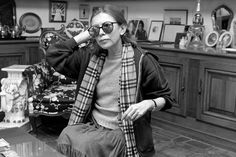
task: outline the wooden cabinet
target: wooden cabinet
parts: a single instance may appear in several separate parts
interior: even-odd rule
[[[177,101],[177,105],[174,105],[171,109],[164,112],[156,112],[152,113],[152,122],[155,127],[155,125],[191,136],[221,147],[236,151],[236,53],[235,55],[224,52],[188,50],[182,50],[173,48],[167,48],[154,45],[142,45],[140,46],[149,51],[157,53],[159,57],[160,64],[163,68],[172,90],[172,97]]]
[[[14,64],[20,64],[24,65],[32,64],[36,63],[40,61],[42,57],[42,52],[41,54],[38,48],[39,44],[38,41],[17,40],[4,40],[0,41],[0,69]],[[2,71],[1,71],[0,75],[0,79],[5,78],[7,77],[7,73]]]
[[[188,60],[184,59],[186,58],[175,57],[163,55],[160,54],[159,56],[160,64],[164,70],[165,74],[172,91],[172,96],[178,103],[176,104],[169,110],[168,111],[179,115],[186,116],[186,99],[185,92],[186,94],[186,89],[187,83],[186,85],[187,73],[187,68]]]
[[[200,75],[199,82],[200,86],[199,86],[201,93],[198,108],[197,119],[210,123],[225,127],[236,130],[236,64],[226,63],[219,62],[219,60],[215,61],[200,61]]]

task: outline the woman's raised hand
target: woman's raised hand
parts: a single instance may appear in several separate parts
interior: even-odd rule
[[[83,43],[89,40],[90,38],[91,40],[91,37],[88,31],[89,30],[86,30],[77,35],[73,37],[75,41],[79,44]]]

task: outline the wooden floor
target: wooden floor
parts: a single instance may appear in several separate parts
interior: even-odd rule
[[[156,153],[155,157],[236,157],[236,152],[234,152],[220,148],[214,146],[198,140],[193,139],[184,135],[178,134],[174,132],[168,131],[165,130],[159,127],[153,126],[153,134],[156,152]],[[56,140],[60,132],[63,127],[61,126],[56,126],[59,124],[63,124],[63,121],[60,120],[60,123],[51,121],[44,120],[44,123],[38,129],[38,134],[32,133],[31,134],[36,137],[40,140],[45,142],[50,146],[55,149],[56,147]]]

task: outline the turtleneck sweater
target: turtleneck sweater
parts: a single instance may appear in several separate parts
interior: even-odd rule
[[[115,129],[119,128],[118,125],[118,118],[120,110],[118,104],[119,92],[120,90],[119,81],[121,70],[121,58],[120,56],[116,56],[112,58],[107,57],[103,66],[102,72],[101,72],[100,76],[99,81],[96,87],[96,95],[97,99],[96,101],[94,110],[92,111],[92,115],[98,124],[104,127],[111,129]]]

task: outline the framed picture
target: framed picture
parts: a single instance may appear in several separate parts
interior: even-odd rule
[[[230,46],[232,42],[233,38],[233,36],[231,32],[227,31],[223,32],[219,37],[219,41],[218,42],[222,43],[222,47],[225,47],[226,48]]]
[[[219,39],[219,33],[217,31],[214,31],[210,32],[210,33],[206,35],[205,42],[205,43],[208,47],[212,47],[216,45]]]
[[[177,25],[165,24],[164,27],[163,35],[162,37],[162,41],[169,42],[173,42],[173,43],[175,42],[176,34],[179,33],[184,33],[185,31],[185,25]]]
[[[175,48],[181,48],[179,47],[180,41],[184,36],[184,39],[187,35],[187,33],[185,32],[183,33],[176,33],[175,41],[174,44]]]
[[[66,22],[66,18],[67,6],[67,2],[65,1],[52,1],[54,0],[48,2],[50,3],[49,6],[50,6],[49,13],[49,22]]]
[[[131,19],[133,20],[129,20],[128,22],[127,29],[129,35],[132,39],[136,40],[135,37],[138,26],[139,20]]]
[[[184,9],[165,9],[164,12],[164,23],[167,24],[171,24],[174,25],[172,24],[184,25],[182,24],[187,25],[188,15],[188,10]]]
[[[89,5],[87,4],[80,4],[79,7],[79,18],[82,19],[89,19],[90,9]]]
[[[148,40],[151,41],[160,41],[163,27],[163,21],[153,20],[152,19],[150,26],[148,36]]]
[[[146,18],[138,18],[136,19],[132,19],[128,21],[128,28],[127,26],[128,32],[130,36],[133,40],[147,40],[147,35],[148,25],[148,21],[150,21]],[[140,33],[138,33],[138,28],[140,23],[143,23],[141,24],[143,28],[142,28],[145,33],[145,35]]]

